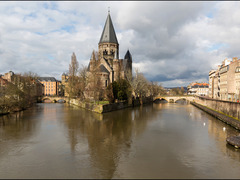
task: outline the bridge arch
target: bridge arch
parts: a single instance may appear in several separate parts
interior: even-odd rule
[[[46,100],[49,104],[50,102],[53,103],[63,103],[67,102],[67,98],[66,97],[58,96],[52,96],[54,97],[48,96],[44,96],[41,98],[41,102],[46,102]]]
[[[62,99],[57,99],[56,102],[61,103],[65,103],[67,101],[65,99],[61,98]]]
[[[188,102],[189,101],[193,101],[195,97],[193,96],[188,96],[184,95],[182,96],[158,96],[153,98],[154,100],[154,101],[158,99],[162,100],[163,99],[170,103],[175,103],[179,100],[183,99],[187,101]]]
[[[49,103],[53,101],[49,98],[47,97],[45,98],[44,99],[43,97],[42,102],[46,102]]]
[[[190,100],[184,97],[180,97],[182,98],[175,99],[175,103],[178,101],[183,100],[187,102],[191,101]]]
[[[153,101],[160,100],[160,101],[163,100],[167,101],[168,103],[169,99],[162,97],[156,97],[156,99],[155,97]]]

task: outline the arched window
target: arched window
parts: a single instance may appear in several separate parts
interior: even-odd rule
[[[107,87],[107,83],[108,83],[106,79],[105,83],[105,87]]]
[[[103,55],[107,55],[108,53],[106,49],[103,51]]]

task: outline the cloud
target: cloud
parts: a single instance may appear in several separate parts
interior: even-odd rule
[[[138,69],[151,81],[157,81],[161,83],[165,86],[186,86],[193,81],[208,81],[208,72],[219,65],[224,58],[240,57],[239,47],[240,31],[240,14],[239,10],[240,2],[201,2],[197,1],[193,2],[154,2],[138,2],[132,1],[114,2],[77,2],[73,1],[67,2],[47,1],[45,2],[0,2],[0,57],[1,61],[0,72],[4,73],[10,70],[17,72],[33,71],[42,76],[54,76],[59,79],[61,74],[68,70],[68,66],[70,62],[71,54],[75,53],[80,64],[87,65],[93,49],[97,50],[99,41],[107,15],[108,6],[110,7],[111,15],[120,46],[120,58],[123,58],[128,48],[133,55],[133,67]]]

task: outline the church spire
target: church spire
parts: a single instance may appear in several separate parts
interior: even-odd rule
[[[114,43],[118,44],[118,43],[115,31],[113,25],[110,14],[110,10],[109,9],[108,14],[105,24],[101,37],[99,43]]]

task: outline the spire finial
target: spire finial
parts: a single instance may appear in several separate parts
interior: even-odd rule
[[[110,7],[108,7],[108,14],[110,14]]]

